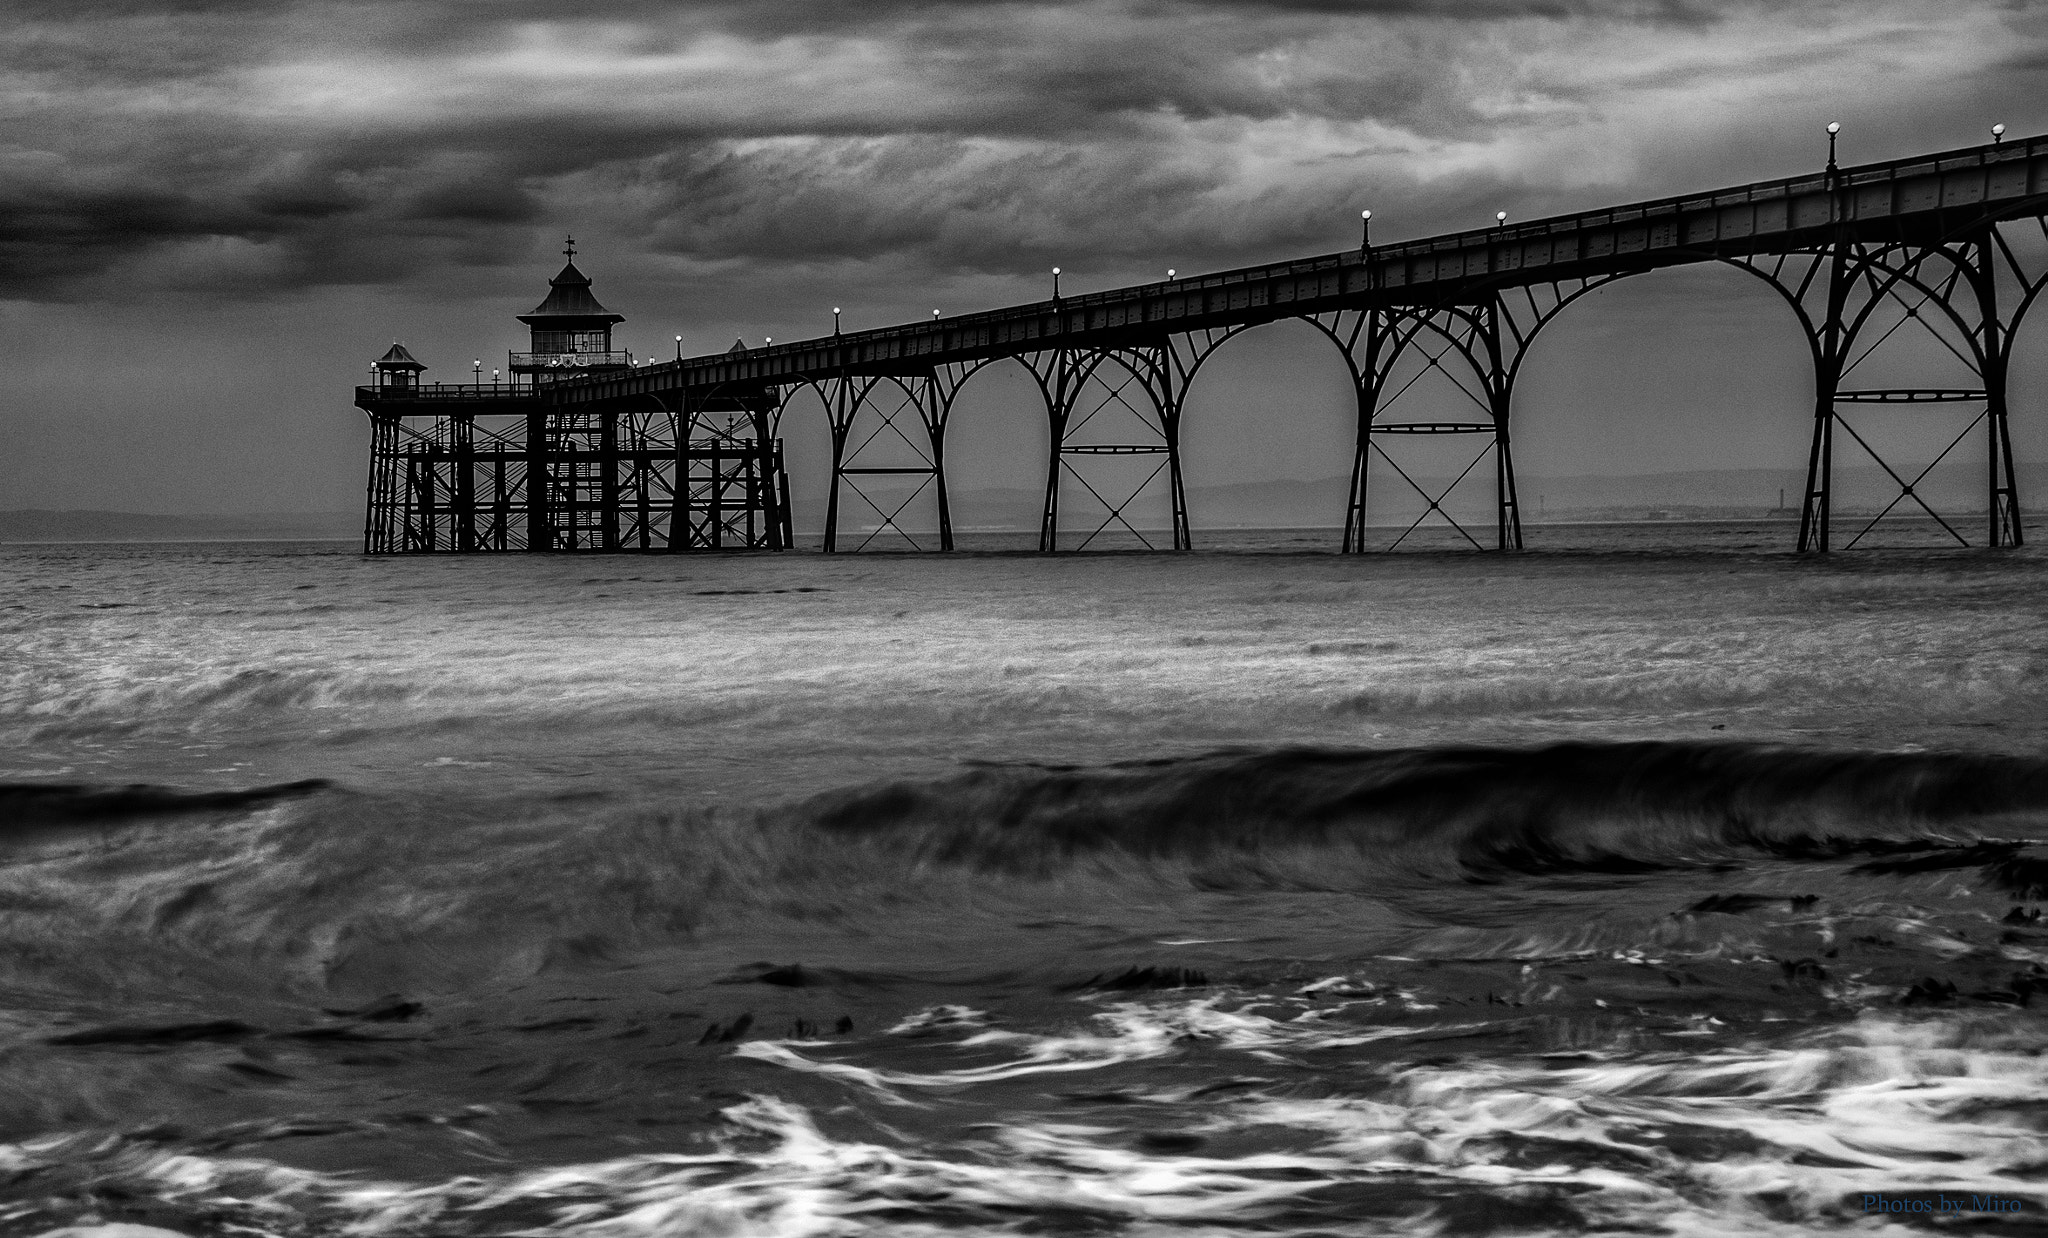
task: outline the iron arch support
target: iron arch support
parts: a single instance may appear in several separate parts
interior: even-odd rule
[[[1191,540],[1178,455],[1178,407],[1169,378],[1175,363],[1169,339],[1162,337],[1154,342],[1083,350],[1057,350],[1033,355],[1027,363],[1039,384],[1048,412],[1049,438],[1045,493],[1040,526],[1040,551],[1057,553],[1063,483],[1068,473],[1103,506],[1108,515],[1076,548],[1084,548],[1115,524],[1150,548],[1151,540],[1122,515],[1126,507],[1162,473],[1167,475],[1174,550],[1190,549]],[[1076,460],[1099,456],[1160,456],[1160,463],[1128,493],[1104,495],[1082,472]],[[1079,445],[1073,436],[1115,404],[1136,417],[1158,441]],[[1126,395],[1135,387],[1149,408],[1143,410]],[[1110,366],[1123,374],[1121,379],[1104,373]],[[1091,382],[1096,389],[1090,406]]]
[[[1384,406],[1399,398],[1416,379],[1389,396],[1386,389],[1396,363],[1426,329],[1446,337],[1445,352],[1458,342],[1434,321],[1438,309],[1373,308],[1310,316],[1305,318],[1335,346],[1351,375],[1355,409],[1354,453],[1348,489],[1340,554],[1364,553],[1370,470],[1374,424]],[[1437,497],[1424,495],[1435,509]],[[1435,368],[1442,352],[1429,360]]]
[[[1518,376],[1521,365],[1537,336],[1568,307],[1587,294],[1640,272],[1624,272],[1601,277],[1584,282],[1580,287],[1562,295],[1556,303],[1546,309],[1537,310],[1532,301],[1531,309],[1537,313],[1536,319],[1525,333],[1518,333],[1512,350],[1513,356],[1508,360],[1504,383],[1509,390]]]
[[[1539,299],[1537,284],[1519,288],[1524,305],[1515,305],[1501,289],[1479,304],[1370,310],[1346,332],[1319,322],[1326,335],[1346,353],[1358,397],[1359,429],[1343,545],[1345,553],[1364,549],[1366,496],[1376,419],[1384,406],[1400,396],[1405,388],[1388,398],[1385,388],[1393,364],[1426,333],[1442,342],[1443,348],[1429,357],[1429,365],[1441,371],[1484,411],[1494,463],[1495,548],[1518,551],[1524,545],[1512,448],[1512,395],[1524,359],[1543,329],[1582,296],[1632,273],[1619,273],[1548,284],[1549,301]],[[1478,389],[1467,387],[1441,365],[1441,357],[1454,350],[1464,361]],[[1434,511],[1451,520],[1440,504],[1444,496],[1423,492],[1425,516]],[[1363,365],[1354,354],[1362,335],[1369,355]]]
[[[1967,281],[1974,286],[1977,282],[1968,255],[1941,248],[1925,249],[1922,260],[1938,255],[1953,267],[1957,276],[1941,288],[1922,280],[1914,271],[1919,262],[1897,267],[1884,261],[1888,254],[1908,252],[1906,246],[1892,245],[1862,256],[1849,267],[1849,280],[1865,279],[1868,296],[1853,318],[1845,324],[1842,348],[1844,353],[1854,346],[1873,313],[1888,297],[1903,304],[1896,291],[1902,285],[1923,294],[1922,306],[1931,302],[1941,311],[1974,354],[1964,362],[1981,371],[1986,358],[1977,338],[1979,328],[1969,323],[1954,307],[1952,296],[1956,283]],[[1880,271],[1886,277],[1880,282],[1872,276]],[[1919,307],[1910,307],[1916,314]]]
[[[1123,351],[1124,364],[1136,375],[1151,397],[1166,451],[1166,464],[1174,549],[1192,550],[1192,536],[1185,480],[1182,435],[1187,399],[1197,375],[1225,343],[1265,323],[1248,323],[1163,334],[1155,342]]]

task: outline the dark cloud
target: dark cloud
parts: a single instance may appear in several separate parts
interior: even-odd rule
[[[1923,0],[1714,5],[1692,0],[1106,0],[1090,3],[766,0],[688,5],[622,0],[573,7],[537,0],[171,3],[23,3],[0,61],[0,298],[90,299],[149,283],[239,296],[261,291],[438,278],[526,259],[543,224],[601,231],[626,250],[683,263],[892,263],[916,271],[1033,269],[1055,254],[1112,267],[1171,255],[1185,268],[1328,247],[1361,197],[1400,217],[1462,226],[1464,214],[1500,201],[1518,212],[1746,178],[1738,157],[1787,81],[1821,79],[1834,99],[1886,91],[1911,108],[1940,90],[1953,43],[2008,32],[1999,54],[2017,71],[2048,36],[1998,7]],[[1929,71],[1871,79],[1872,48]],[[1739,79],[1755,100],[1729,98]]]
[[[129,251],[175,238],[206,235],[219,229],[222,221],[206,217],[191,201],[173,193],[128,187],[92,190],[60,185],[35,190],[12,184],[0,201],[0,269],[6,270],[15,295],[44,288],[60,288],[65,280],[91,272]]]
[[[530,192],[520,185],[485,179],[466,182],[445,184],[412,195],[398,214],[402,219],[471,224],[526,224],[541,218],[542,206]]]
[[[1647,23],[1702,24],[1720,19],[1713,5],[1688,0],[1192,0],[1203,7],[1250,12],[1267,11],[1304,13],[1330,17],[1417,16],[1468,22],[1482,22],[1521,17],[1556,19],[1590,17],[1615,21]]]

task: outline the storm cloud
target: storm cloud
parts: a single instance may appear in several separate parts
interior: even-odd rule
[[[1468,226],[1498,206],[1520,214],[1784,172],[1811,164],[1823,113],[1927,129],[1934,145],[1962,145],[1980,136],[1949,119],[1988,94],[2009,105],[2039,93],[2044,29],[2032,6],[1924,1],[1714,5],[1676,0],[1132,0],[1086,3],[590,3],[245,3],[26,5],[6,46],[0,141],[0,298],[82,301],[152,289],[228,297],[434,279],[531,260],[537,237],[571,225],[616,253],[697,270],[740,262],[755,272],[838,263],[894,263],[910,274],[1037,271],[1051,257],[1111,275],[1173,260],[1186,270],[1339,246],[1361,202],[1381,212],[1391,237]]]

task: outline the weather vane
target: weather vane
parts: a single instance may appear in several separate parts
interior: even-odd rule
[[[572,261],[576,252],[573,235],[566,236],[564,253],[567,258]]]

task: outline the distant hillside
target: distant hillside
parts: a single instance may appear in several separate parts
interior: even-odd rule
[[[1804,480],[1803,468],[1706,470],[1615,476],[1545,476],[1524,471],[1517,480],[1525,522],[1689,518],[1756,518],[1797,512]],[[358,540],[363,526],[361,512],[178,516],[102,511],[0,511],[0,543],[51,542],[227,540]],[[1189,487],[1190,517],[1196,528],[1337,527],[1343,520],[1348,476]],[[1044,495],[1035,488],[955,489],[950,496],[955,527],[960,530],[1029,530],[1037,528]],[[1984,510],[1982,460],[1954,457],[1920,483],[1918,490],[1944,516]],[[1872,513],[1896,495],[1896,487],[1875,467],[1838,467],[1835,504],[1842,514]],[[1421,511],[1421,500],[1405,481],[1375,468],[1370,499],[1374,523],[1404,522]],[[1449,504],[1453,511],[1476,511],[1490,503],[1491,471],[1482,469],[1467,479]],[[2022,505],[2030,506],[2048,493],[2048,463],[2023,463],[2018,466]],[[1142,528],[1164,526],[1163,492],[1133,507],[1129,513]],[[1079,525],[1096,506],[1080,487],[1070,483],[1063,492],[1063,507]],[[800,500],[796,513],[798,529],[815,534],[822,526],[822,502]],[[929,527],[928,496],[902,514],[907,528]],[[1419,476],[1416,480],[1435,494],[1451,478]],[[880,501],[894,488],[871,480],[865,488]],[[857,529],[873,518],[850,514],[846,528]],[[1919,513],[1909,501],[1894,510],[1898,515]]]
[[[361,513],[277,513],[230,515],[179,516],[107,511],[58,511],[27,509],[0,512],[0,543],[253,540],[360,540],[362,523]]]

